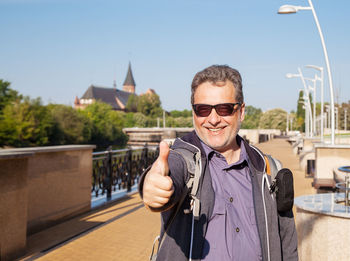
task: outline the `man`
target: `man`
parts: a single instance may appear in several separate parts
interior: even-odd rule
[[[186,210],[191,208],[185,185],[188,178],[186,163],[183,157],[169,148],[165,142],[160,142],[160,155],[149,170],[144,173],[140,181],[139,190],[145,206],[153,211],[162,212],[161,244],[157,256],[157,260],[249,260],[285,260],[297,260],[297,240],[292,210],[281,213],[277,211],[275,198],[269,191],[269,182],[265,172],[266,163],[261,152],[250,146],[237,134],[244,117],[244,103],[241,77],[238,71],[224,65],[213,65],[196,74],[193,80],[191,100],[193,111],[193,119],[195,131],[174,142],[173,149],[182,148],[193,152],[200,151],[201,157],[201,175],[197,197],[200,201],[199,219],[193,220],[193,215]],[[182,195],[186,196],[185,200],[181,200]]]

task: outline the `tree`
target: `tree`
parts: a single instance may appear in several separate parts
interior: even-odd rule
[[[299,130],[300,131],[304,131],[305,129],[305,116],[304,99],[304,92],[301,90],[299,93],[299,95],[297,103],[296,121],[295,129]]]
[[[287,112],[282,109],[274,109],[264,112],[260,119],[259,126],[259,128],[264,129],[278,129],[282,131],[286,130],[286,122]]]
[[[243,122],[242,123],[242,129],[257,129],[259,126],[259,122],[262,115],[262,113],[261,109],[256,108],[252,106],[246,106],[245,109],[245,117]]]
[[[170,111],[170,116],[175,118],[180,117],[192,117],[192,110],[190,110],[184,109],[183,111],[175,110]]]
[[[158,117],[162,115],[162,111],[160,98],[157,94],[147,93],[146,94],[140,95],[138,99],[137,111],[142,113],[147,116],[156,117]]]
[[[138,106],[138,99],[139,97],[137,95],[131,94],[128,99],[126,106],[125,105],[126,111],[131,112],[137,112]]]
[[[0,79],[0,112],[2,111],[5,106],[9,103],[22,98],[22,96],[18,94],[18,92],[10,88],[10,82],[4,81]]]
[[[48,108],[55,123],[53,132],[50,138],[50,144],[55,145],[71,144],[75,144],[88,143],[91,137],[91,123],[88,117],[79,111],[74,109],[70,106],[54,104],[49,104]]]
[[[29,97],[25,97],[23,101],[17,99],[14,103],[9,103],[4,107],[2,116],[0,119],[0,145],[4,147],[4,145],[17,147],[38,146],[49,145],[50,142],[49,137],[53,134],[54,121],[47,107],[43,106],[40,98],[34,99],[30,99]]]
[[[117,112],[112,110],[112,107],[108,104],[101,102],[95,102],[84,109],[80,112],[84,114],[90,119],[92,124],[91,137],[90,142],[97,145],[100,148],[106,148],[107,146],[114,145],[121,147],[125,146],[127,141],[127,137],[122,131],[121,127],[123,120],[123,116]]]

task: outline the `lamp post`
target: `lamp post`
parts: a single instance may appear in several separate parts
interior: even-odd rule
[[[312,137],[313,129],[312,131],[313,126],[312,122],[313,122],[312,118],[311,109],[311,105],[309,97],[309,91],[305,81],[305,79],[302,73],[300,68],[298,68],[298,74],[294,74],[288,73],[286,75],[287,78],[300,78],[302,81],[304,88],[304,94],[305,92],[304,98],[307,102],[305,106],[306,113],[305,114],[307,117],[309,121],[310,119],[311,124],[309,125],[309,123],[305,126],[310,126],[310,128],[305,129],[307,137]]]
[[[325,105],[327,113],[328,119],[328,123],[327,121],[328,128],[330,128],[330,124],[331,126],[330,121],[331,116],[330,113],[330,105]]]
[[[319,71],[320,71],[321,77],[319,77],[316,75],[315,74],[315,79],[320,81],[321,83],[321,92],[320,90],[321,96],[321,125],[320,129],[321,133],[320,134],[321,138],[321,142],[325,141],[324,140],[324,122],[323,118],[324,110],[324,74],[323,67],[321,67],[313,65],[307,65],[304,67],[311,68],[315,69]]]
[[[337,133],[339,129],[338,120],[339,118],[338,107],[335,107],[336,121],[335,128],[336,126],[336,131]]]
[[[334,107],[334,103],[333,86],[331,73],[328,55],[323,35],[316,13],[311,0],[308,0],[309,6],[305,7],[301,6],[285,5],[281,6],[278,11],[278,14],[290,14],[295,13],[301,10],[311,10],[319,33],[323,49],[326,65],[327,69],[328,77],[330,91],[330,95],[331,103],[330,101],[331,109],[331,144],[334,145],[335,143],[335,133],[334,112],[335,114]]]
[[[309,136],[309,116],[307,108],[308,107],[306,102],[305,101],[304,99],[303,101],[299,101],[299,103],[303,104],[303,108],[305,112],[305,121],[304,119],[305,127],[305,132],[307,139]]]
[[[347,128],[347,110],[345,107],[344,112],[344,129],[346,132]]]
[[[313,132],[315,136],[316,134],[316,79],[308,79],[311,80],[313,82],[313,86],[310,86],[309,84],[308,89],[312,91],[313,91],[313,123],[312,121],[313,127]]]

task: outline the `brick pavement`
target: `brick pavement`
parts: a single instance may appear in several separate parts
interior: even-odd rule
[[[41,261],[52,260],[127,260],[133,261],[144,260],[148,260],[153,240],[159,232],[160,222],[159,214],[149,212],[143,207],[142,202],[136,193],[123,200],[63,223],[32,236],[28,240],[28,252],[27,257],[21,260],[32,260],[36,259]],[[266,153],[270,154],[281,160],[284,166],[290,168],[294,174],[295,195],[310,194],[316,192],[311,186],[311,179],[305,178],[305,174],[299,170],[298,158],[292,152],[291,146],[283,139],[276,139],[265,143],[259,144],[258,147]],[[52,248],[53,245],[58,247]]]

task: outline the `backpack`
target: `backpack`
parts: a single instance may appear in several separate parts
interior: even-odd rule
[[[276,198],[277,209],[279,213],[286,212],[292,209],[294,202],[294,195],[293,176],[292,172],[286,168],[282,168],[282,165],[280,161],[271,157],[270,155],[264,155],[266,164],[266,173],[271,175],[272,184],[269,189],[271,194],[275,192]]]

